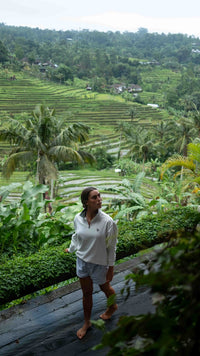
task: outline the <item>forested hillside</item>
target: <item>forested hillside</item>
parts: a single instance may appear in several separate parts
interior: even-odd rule
[[[115,32],[102,32],[85,30],[79,31],[60,31],[33,29],[26,27],[17,27],[0,24],[0,32],[1,40],[7,48],[9,54],[15,55],[18,60],[27,57],[31,60],[39,60],[44,61],[51,60],[58,64],[63,63],[70,66],[78,63],[82,66],[87,63],[89,69],[95,66],[94,62],[96,58],[96,67],[104,60],[105,64],[115,64],[119,63],[119,59],[132,57],[138,59],[156,60],[164,63],[166,59],[172,59],[179,63],[187,63],[191,61],[195,64],[196,60],[193,50],[200,49],[200,39],[181,34],[164,34],[150,33],[145,29],[141,28],[138,32],[134,33],[124,32],[125,33]],[[81,59],[82,63],[76,61]],[[109,57],[104,57],[106,53]]]
[[[146,319],[123,318],[118,330],[104,339],[105,344],[114,347],[114,354],[145,354],[199,354],[199,299],[199,235],[195,233],[199,225],[200,179],[200,39],[181,34],[151,34],[144,28],[140,28],[137,33],[103,32],[85,30],[79,31],[57,31],[0,25],[0,251],[1,256],[0,271],[0,308],[7,308],[7,302],[24,303],[24,299],[12,301],[35,291],[42,293],[68,283],[67,279],[75,276],[75,257],[63,252],[69,245],[74,228],[72,221],[81,208],[78,202],[81,190],[87,185],[98,186],[103,196],[103,208],[117,221],[119,232],[116,259],[133,258],[133,254],[161,243],[155,267],[148,263],[147,269],[142,265],[138,275],[128,275],[136,281],[136,286],[147,285],[157,292],[154,303],[159,303],[156,313]],[[142,340],[141,345],[137,344],[137,350],[133,349],[135,340]],[[127,337],[125,330],[131,330]]]
[[[21,120],[31,113],[37,104],[44,103],[49,106],[55,108],[58,116],[65,117],[66,122],[83,122],[87,124],[93,129],[89,144],[93,146],[100,142],[106,142],[106,149],[112,154],[127,152],[129,147],[141,147],[148,142],[148,148],[142,156],[137,152],[131,153],[132,159],[141,160],[146,160],[158,158],[163,161],[174,152],[186,153],[186,145],[195,137],[199,137],[200,81],[200,39],[181,34],[166,34],[149,33],[145,28],[140,28],[137,33],[103,32],[85,30],[79,31],[60,31],[33,29],[26,27],[17,27],[0,24],[0,91],[1,95],[0,106],[2,123],[6,115],[11,115]],[[1,158],[5,153],[8,146],[1,146]],[[135,126],[126,126],[126,122],[137,124],[137,131]],[[170,126],[165,120],[171,120]],[[125,137],[126,143],[120,141]],[[149,131],[143,131],[142,126]],[[149,129],[153,127],[154,133]]]
[[[153,99],[151,95],[140,95],[140,91],[150,93],[161,93],[165,96],[160,100],[159,105],[175,107],[182,110],[183,106],[179,101],[189,95],[192,100],[199,107],[199,81],[200,49],[200,39],[181,34],[166,34],[149,33],[145,28],[140,28],[137,33],[103,32],[85,30],[79,31],[60,31],[33,29],[25,27],[17,27],[0,24],[0,62],[4,68],[11,67],[16,71],[25,69],[34,76],[69,85],[80,80],[84,80],[88,90],[116,93],[116,84],[121,84],[127,87],[131,93],[136,93],[134,100],[144,104]],[[179,81],[177,82],[177,73],[179,73]]]

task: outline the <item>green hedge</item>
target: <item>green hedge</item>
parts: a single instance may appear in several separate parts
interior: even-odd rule
[[[75,254],[66,254],[64,251],[63,246],[53,248],[49,248],[25,258],[21,257],[16,257],[13,259],[8,261],[0,266],[0,304],[4,304],[18,298],[62,281],[70,278],[76,274],[75,264],[76,258]]]
[[[157,243],[161,242],[166,241],[173,236],[177,236],[178,232],[185,231],[189,231],[191,232],[195,230],[197,225],[200,221],[200,213],[192,208],[188,207],[183,207],[164,212],[162,214],[149,216],[138,221],[127,221],[126,223],[120,222],[118,229],[119,229],[119,236],[117,250],[117,259],[119,259],[138,252],[140,250],[153,246]]]
[[[75,276],[75,254],[68,254],[64,253],[65,243],[64,245],[46,249],[42,251],[25,258],[21,257],[16,257],[8,261],[0,266],[0,304],[3,304],[51,285],[73,277]],[[126,221],[118,223],[119,228],[119,232],[117,250],[117,259],[133,254],[141,250],[152,246],[157,243],[165,241],[175,234],[180,231],[194,231],[200,220],[200,213],[191,208],[186,207],[173,210],[162,214],[163,215],[146,217],[139,221],[130,222]]]

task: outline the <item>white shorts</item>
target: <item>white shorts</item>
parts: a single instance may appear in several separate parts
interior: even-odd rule
[[[76,264],[76,272],[78,277],[80,278],[84,278],[89,277],[92,279],[93,283],[95,283],[99,285],[102,285],[106,283],[106,276],[108,269],[108,267],[106,266],[86,262],[77,257]]]

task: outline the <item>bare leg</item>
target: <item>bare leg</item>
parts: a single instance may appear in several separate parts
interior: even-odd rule
[[[107,320],[111,318],[112,314],[116,311],[118,307],[116,303],[113,304],[107,308],[107,310],[102,314],[100,316],[103,320]],[[112,288],[109,282],[104,283],[106,284],[100,285],[101,290],[105,293],[106,297],[108,298],[115,293],[114,289]]]
[[[85,277],[87,278],[80,278],[80,282],[83,294],[83,301],[84,319],[85,321],[82,327],[77,331],[77,335],[79,339],[82,339],[85,335],[87,332],[87,331],[91,326],[91,322],[90,322],[92,307],[93,302],[92,299],[93,287],[93,283],[90,277]]]

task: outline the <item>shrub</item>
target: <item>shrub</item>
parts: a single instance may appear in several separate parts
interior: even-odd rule
[[[75,268],[75,254],[65,254],[63,247],[59,247],[49,248],[29,256],[25,258],[21,257],[16,257],[0,265],[0,303],[4,304],[12,300],[54,284],[67,279],[71,278],[71,276],[75,276],[76,271]]]
[[[97,147],[96,149],[92,151],[92,153],[94,156],[96,160],[96,164],[95,165],[98,170],[104,169],[112,167],[114,161],[114,157],[110,154],[107,151],[105,147]]]
[[[155,261],[148,268],[148,273],[141,270],[131,274],[127,278],[127,282],[130,283],[132,279],[136,282],[136,288],[143,286],[147,286],[151,288],[152,295],[156,308],[155,313],[151,314],[135,316],[124,316],[120,318],[117,328],[108,333],[103,336],[102,343],[97,348],[110,346],[110,350],[106,355],[139,355],[170,356],[181,355],[196,355],[200,353],[200,344],[199,335],[200,321],[199,317],[200,313],[200,306],[199,302],[200,292],[200,234],[189,234],[183,233],[182,235],[178,234],[175,239],[172,239],[167,247],[156,255]]]
[[[67,211],[63,212],[61,217],[59,214],[60,210],[66,207],[60,205],[55,208],[52,216],[49,214],[44,213],[45,204],[48,204],[48,200],[42,200],[41,195],[45,193],[48,186],[42,185],[33,186],[33,183],[27,181],[24,185],[20,201],[14,201],[9,204],[5,204],[5,200],[14,187],[15,188],[22,185],[18,183],[13,183],[6,187],[1,187],[0,192],[1,199],[0,206],[0,253],[5,255],[11,257],[13,253],[19,253],[28,254],[36,252],[40,247],[46,244],[59,244],[63,243],[63,238],[72,231],[72,227],[69,223]]]
[[[200,220],[200,216],[199,212],[189,207],[184,207],[175,209],[156,215],[145,217],[138,221],[122,221],[118,223],[119,229],[119,233],[117,251],[117,259],[136,253],[140,250],[150,247],[158,243],[168,240],[172,235],[178,231],[194,231],[196,227]]]
[[[7,302],[59,282],[66,280],[75,276],[75,254],[65,254],[64,249],[68,243],[66,242],[60,246],[46,248],[41,251],[27,257],[16,257],[0,265],[0,303],[4,304]],[[169,211],[158,216],[152,216],[144,218],[137,222],[118,222],[119,232],[117,249],[116,253],[118,259],[125,257],[164,241],[169,240],[176,232],[194,231],[200,219],[200,215],[196,210],[186,207]]]

